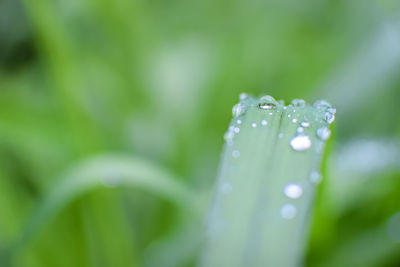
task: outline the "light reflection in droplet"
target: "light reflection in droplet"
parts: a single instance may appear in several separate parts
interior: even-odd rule
[[[294,199],[300,198],[301,197],[303,193],[303,189],[302,188],[299,184],[291,183],[285,186],[283,191],[285,195],[289,198]]]

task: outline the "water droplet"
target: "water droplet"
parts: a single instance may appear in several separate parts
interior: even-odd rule
[[[309,127],[310,125],[310,123],[306,121],[302,121],[304,122],[301,122],[301,126],[305,128]]]
[[[240,151],[238,150],[233,150],[232,153],[232,157],[236,158],[240,157]]]
[[[272,97],[268,95],[267,95],[260,97],[260,103],[259,101],[258,107],[264,110],[268,110],[273,109],[276,107],[277,103],[277,101]]]
[[[331,104],[324,100],[318,100],[313,103],[313,106],[319,110],[324,111],[328,111],[326,110],[332,107],[332,105]]]
[[[242,100],[243,100],[247,99],[248,95],[246,93],[242,93],[239,95],[239,99]]]
[[[332,107],[331,107],[327,109],[328,112],[334,115],[336,114],[336,109]]]
[[[284,100],[280,100],[277,102],[281,105],[284,105],[284,103],[285,105]]]
[[[290,118],[291,116],[291,114],[288,114],[287,117]]]
[[[292,219],[296,217],[297,211],[296,207],[292,204],[284,204],[281,208],[280,213],[283,218],[288,220]]]
[[[302,196],[303,192],[303,191],[302,187],[299,184],[291,183],[285,186],[283,191],[285,195],[289,198],[294,199],[296,199]]]
[[[235,127],[234,130],[234,131],[236,134],[240,132],[240,128],[239,127]]]
[[[331,131],[327,128],[329,127],[322,127],[316,130],[318,131],[316,133],[319,138],[323,141],[327,140],[330,136],[331,135]]]
[[[271,112],[269,112],[269,115],[273,115],[273,113]]]
[[[224,139],[228,145],[233,145],[234,132],[231,130],[229,130],[225,133],[224,138]]]
[[[310,137],[306,135],[299,135],[291,139],[290,144],[293,150],[298,151],[304,151],[310,148],[312,144]]]
[[[312,183],[316,183],[316,184],[320,183],[322,179],[322,175],[317,171],[312,171],[310,174],[309,178]]]
[[[326,112],[324,118],[325,121],[330,124],[334,122],[335,118],[335,115],[329,112]]]
[[[268,124],[267,120],[262,120],[261,123],[261,125],[266,126]]]
[[[228,194],[232,193],[233,189],[233,188],[232,184],[228,182],[224,182],[221,186],[221,190],[223,194]]]
[[[232,113],[235,118],[240,116],[241,115],[245,113],[245,106],[243,104],[239,103],[240,104],[237,104],[233,107],[232,112]]]
[[[302,127],[298,127],[296,131],[298,132],[296,133],[303,133],[304,132],[304,128]]]
[[[256,128],[257,126],[257,125],[254,121],[251,125],[251,127]]]
[[[284,106],[283,109],[286,110],[287,108],[288,107]]]
[[[302,99],[295,99],[290,103],[295,107],[304,107],[306,106],[306,102]]]
[[[283,138],[284,134],[283,133],[279,133],[278,137],[281,138]]]
[[[236,124],[240,124],[238,125],[242,124],[242,119],[241,121],[240,119],[236,121],[238,123]]]
[[[297,123],[298,121],[295,117],[293,120],[292,118],[292,123]]]

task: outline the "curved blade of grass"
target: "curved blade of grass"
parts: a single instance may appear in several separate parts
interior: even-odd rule
[[[224,149],[220,171],[216,186],[215,196],[208,220],[208,237],[203,257],[200,266],[297,266],[301,263],[310,212],[316,184],[319,179],[318,171],[325,141],[331,132],[326,128],[328,121],[334,119],[334,110],[322,102],[314,107],[307,105],[302,101],[295,101],[287,107],[268,96],[260,99],[246,97],[234,109],[234,117],[226,136],[227,143]],[[311,141],[311,147],[302,151],[298,151],[291,147],[291,142],[295,136],[303,136],[295,146],[299,150],[299,145],[307,146],[307,140]],[[295,185],[285,196],[284,189],[289,184]],[[317,131],[321,128],[326,130],[321,133],[317,137]],[[306,135],[309,139],[305,140]]]
[[[132,187],[144,190],[166,199],[174,203],[179,207],[185,210],[189,210],[195,215],[198,208],[193,195],[169,173],[145,161],[135,158],[123,156],[101,156],[90,160],[67,172],[51,190],[48,196],[43,200],[24,230],[21,238],[13,249],[15,251],[20,248],[44,227],[46,223],[68,204],[78,197],[95,188],[107,186],[111,187],[122,186]]]

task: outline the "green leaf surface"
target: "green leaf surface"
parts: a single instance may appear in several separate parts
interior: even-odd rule
[[[325,102],[320,101],[311,106],[300,100],[295,100],[288,107],[268,96],[257,99],[242,95],[240,103],[233,108],[234,117],[225,136],[226,141],[214,199],[208,221],[208,236],[201,266],[297,266],[301,263],[305,245],[310,214],[315,191],[320,178],[319,169],[325,141],[331,135],[327,125],[334,120],[335,110]]]

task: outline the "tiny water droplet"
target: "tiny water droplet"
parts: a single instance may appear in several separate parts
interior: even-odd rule
[[[316,130],[318,131],[316,133],[319,138],[323,141],[327,140],[330,136],[331,135],[331,131],[327,128],[329,127],[322,127]]]
[[[288,220],[292,219],[296,217],[297,211],[296,207],[292,204],[284,204],[281,208],[280,213],[283,218]]]
[[[283,138],[284,134],[283,133],[279,133],[278,136],[279,138]]]
[[[234,131],[236,134],[240,132],[240,128],[239,127],[235,127],[234,130]]]
[[[289,198],[294,199],[300,198],[302,196],[303,192],[303,191],[302,187],[298,184],[292,183],[290,183],[285,186],[283,191],[285,195]]]
[[[292,123],[297,123],[298,121],[295,117],[293,120],[292,118]]]
[[[291,116],[291,114],[288,114],[287,117],[290,118]]]
[[[221,186],[221,190],[223,194],[228,194],[232,193],[233,189],[233,188],[232,184],[228,182],[224,182]]]
[[[304,151],[310,148],[312,144],[310,137],[306,135],[298,135],[290,140],[290,145],[294,151]]]
[[[251,127],[256,128],[257,126],[257,125],[254,121],[251,125]]]
[[[335,115],[329,112],[326,112],[324,118],[325,121],[330,124],[334,122],[335,118]]]
[[[271,112],[269,112],[269,115],[273,115],[273,113]]]
[[[241,121],[240,119],[236,121],[238,123],[236,124],[240,124],[238,125],[242,124],[242,119]]]
[[[286,110],[287,108],[288,107],[284,106],[283,109]]]
[[[272,97],[268,95],[267,95],[260,97],[260,101],[258,105],[259,108],[265,110],[270,110],[275,108],[277,104],[277,101]]]
[[[238,150],[234,150],[232,151],[232,155],[235,159],[236,158],[240,157],[240,151]]]
[[[243,100],[247,99],[248,95],[246,93],[242,93],[239,95],[239,99],[242,100]]]
[[[301,126],[305,128],[309,127],[310,125],[310,123],[306,121],[302,121],[304,122],[301,122]]]
[[[240,104],[236,104],[232,109],[232,113],[235,118],[240,116],[240,115],[244,114],[246,110],[245,111],[245,106],[243,104],[239,103]]]
[[[279,100],[278,103],[282,105],[284,105],[285,104],[284,100]]]
[[[302,99],[295,99],[290,103],[295,107],[304,107],[306,106],[306,102]]]
[[[262,126],[266,126],[268,124],[267,120],[262,120],[261,123]]]
[[[304,132],[304,128],[302,127],[298,127],[296,131],[298,132],[296,133],[303,133]]]
[[[322,179],[322,175],[317,171],[312,171],[310,174],[309,178],[312,183],[316,183],[316,184],[320,183]]]

